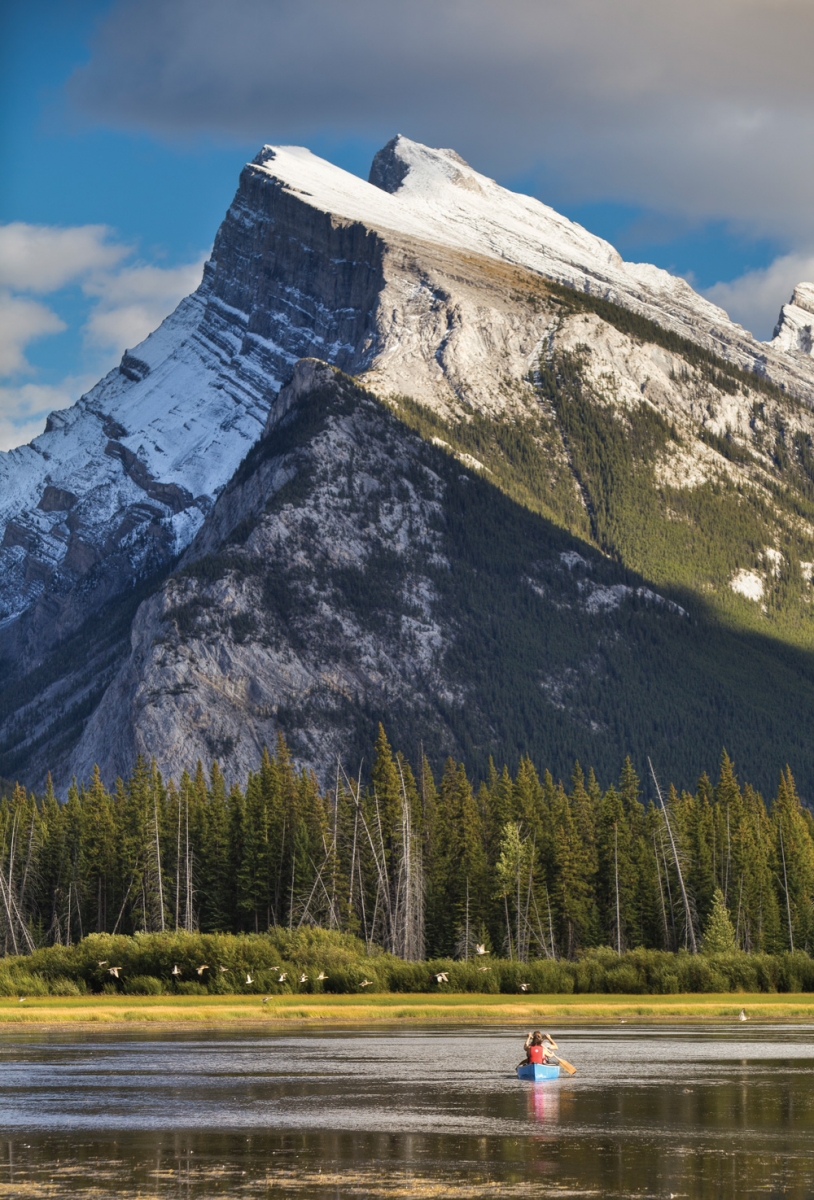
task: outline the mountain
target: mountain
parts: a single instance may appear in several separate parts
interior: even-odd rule
[[[702,722],[710,746],[730,729],[800,756],[799,721],[808,711],[811,569],[814,562],[814,362],[806,314],[813,287],[800,284],[770,344],[759,343],[685,283],[651,266],[624,263],[613,248],[535,200],[515,195],[473,171],[457,155],[396,138],[375,156],[368,184],[297,148],[265,148],[244,170],[198,291],[73,408],[53,415],[40,439],[0,457],[0,657],[0,773],[37,780],[50,765],[62,779],[99,759],[112,772],[141,746],[174,772],[200,753],[242,770],[262,741],[283,725],[307,760],[321,767],[381,714],[442,752],[515,755],[532,746],[561,762],[576,749],[590,762],[655,744],[666,732],[639,722],[654,687],[665,690],[670,655],[652,663],[616,722],[595,718],[590,680],[602,678],[580,629],[600,617],[629,652],[652,622],[676,646],[694,629],[705,678],[721,675],[720,720]],[[445,477],[439,462],[506,522],[505,538],[525,547],[490,601],[500,612],[540,604],[519,638],[532,657],[553,653],[550,666],[538,663],[523,715],[500,714],[527,664],[475,666],[487,628],[440,587],[430,543],[460,509],[456,486],[417,491],[413,475]],[[308,357],[330,363],[357,381],[338,388],[349,411],[337,425],[325,396],[340,386],[294,365]],[[791,694],[791,722],[782,736],[769,682]],[[502,561],[504,535],[495,525],[482,560]],[[437,553],[457,581],[467,572],[448,545]],[[667,705],[679,732],[688,698]],[[769,720],[743,715],[751,703]]]

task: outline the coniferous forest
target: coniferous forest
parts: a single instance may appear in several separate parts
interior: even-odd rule
[[[155,767],[140,759],[130,778],[108,792],[97,771],[88,786],[73,786],[61,804],[50,787],[39,797],[17,785],[1,803],[0,935],[6,955],[26,955],[52,945],[70,946],[90,934],[173,933],[302,934],[315,928],[355,935],[363,951],[414,961],[441,958],[537,965],[577,961],[605,946],[616,955],[631,951],[810,953],[814,944],[814,821],[801,804],[789,769],[780,772],[775,796],[765,799],[737,776],[725,752],[716,782],[703,775],[693,793],[649,786],[650,801],[629,758],[610,787],[576,764],[566,785],[524,759],[515,776],[491,765],[484,781],[470,780],[464,766],[449,760],[437,779],[426,761],[411,764],[392,750],[381,726],[369,765],[349,774],[339,763],[332,788],[321,790],[314,775],[296,769],[283,738],[244,784],[228,786],[217,766],[165,782]]]

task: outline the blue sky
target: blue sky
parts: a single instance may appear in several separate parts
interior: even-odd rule
[[[773,114],[811,133],[812,88],[805,85],[805,57],[796,91],[792,34],[756,26],[740,44],[727,34],[725,59],[712,60],[705,76],[693,38],[682,52],[679,29],[670,30],[677,52],[639,82],[638,104],[630,100],[629,40],[642,40],[632,70],[664,42],[664,29],[643,25],[637,0],[619,0],[618,24],[631,17],[626,43],[614,49],[600,29],[593,41],[576,11],[595,0],[574,0],[572,25],[521,0],[507,5],[498,35],[490,30],[491,0],[441,0],[444,19],[421,15],[423,0],[414,0],[415,24],[404,25],[406,8],[365,0],[248,0],[61,0],[6,0],[0,13],[0,330],[0,450],[28,439],[40,430],[47,410],[72,402],[190,291],[235,189],[241,165],[266,141],[296,141],[363,176],[375,151],[394,132],[456,148],[475,166],[512,188],[530,192],[607,239],[628,259],[649,261],[686,276],[764,338],[799,273],[814,269],[808,199],[795,207],[794,191],[812,195],[799,149],[772,133]],[[752,53],[761,52],[768,83],[750,83]],[[311,75],[296,55],[302,45],[314,60]],[[711,0],[702,11],[725,10],[732,0]],[[371,73],[370,62],[383,63],[381,77]],[[717,121],[718,145],[706,136]],[[529,28],[539,39],[529,54]],[[805,42],[811,23],[795,34]],[[553,79],[564,61],[569,72]]]

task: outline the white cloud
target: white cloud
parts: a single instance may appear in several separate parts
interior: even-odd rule
[[[109,240],[114,232],[104,225],[88,225],[64,228],[13,222],[0,227],[0,284],[18,291],[45,293],[53,292],[94,271],[111,269],[131,252],[131,248]]]
[[[0,450],[27,442],[41,431],[48,412],[71,404],[114,364],[125,348],[136,346],[200,283],[205,255],[194,262],[166,267],[132,262],[133,248],[116,240],[116,232],[101,224],[62,228],[13,223],[0,228],[0,378],[21,377],[0,388]],[[24,293],[52,294],[51,303],[58,309],[61,289],[78,285],[85,298],[85,313],[71,328],[74,343],[84,343],[86,360],[91,359],[92,373],[80,376],[68,373],[58,384],[43,384],[36,369],[26,358],[25,349],[32,340],[70,329],[54,309]]]
[[[98,302],[92,310],[83,330],[89,343],[121,353],[141,341],[172,311],[181,299],[193,291],[201,282],[205,255],[196,262],[168,268],[147,265],[124,268],[114,274],[96,275],[85,286],[86,293],[98,297]]]
[[[0,450],[7,450],[26,443],[42,433],[47,415],[54,410],[66,407],[73,403],[96,382],[96,377],[88,375],[81,377],[67,377],[56,386],[33,383],[25,383],[17,387],[0,386]]]
[[[788,302],[795,286],[802,281],[814,281],[814,252],[790,254],[778,257],[766,268],[750,271],[729,282],[720,282],[703,292],[709,299],[726,310],[730,316],[761,340],[771,339],[782,305]]]
[[[24,350],[28,343],[39,337],[60,332],[66,329],[64,322],[53,312],[41,303],[17,296],[5,291],[0,291],[0,377],[30,369],[25,357]]]

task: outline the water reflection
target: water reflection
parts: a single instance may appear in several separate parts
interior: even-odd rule
[[[0,1197],[85,1195],[134,1197],[293,1196],[445,1196],[587,1194],[741,1198],[754,1195],[814,1196],[812,1049],[810,1028],[662,1029],[557,1029],[556,1037],[580,1073],[551,1083],[522,1083],[513,1075],[522,1033],[495,1030],[352,1032],[98,1036],[5,1035],[0,1050]]]
[[[555,1124],[559,1121],[560,1105],[560,1084],[556,1083],[533,1083],[529,1085],[528,1096],[528,1107],[529,1115],[540,1124]]]

